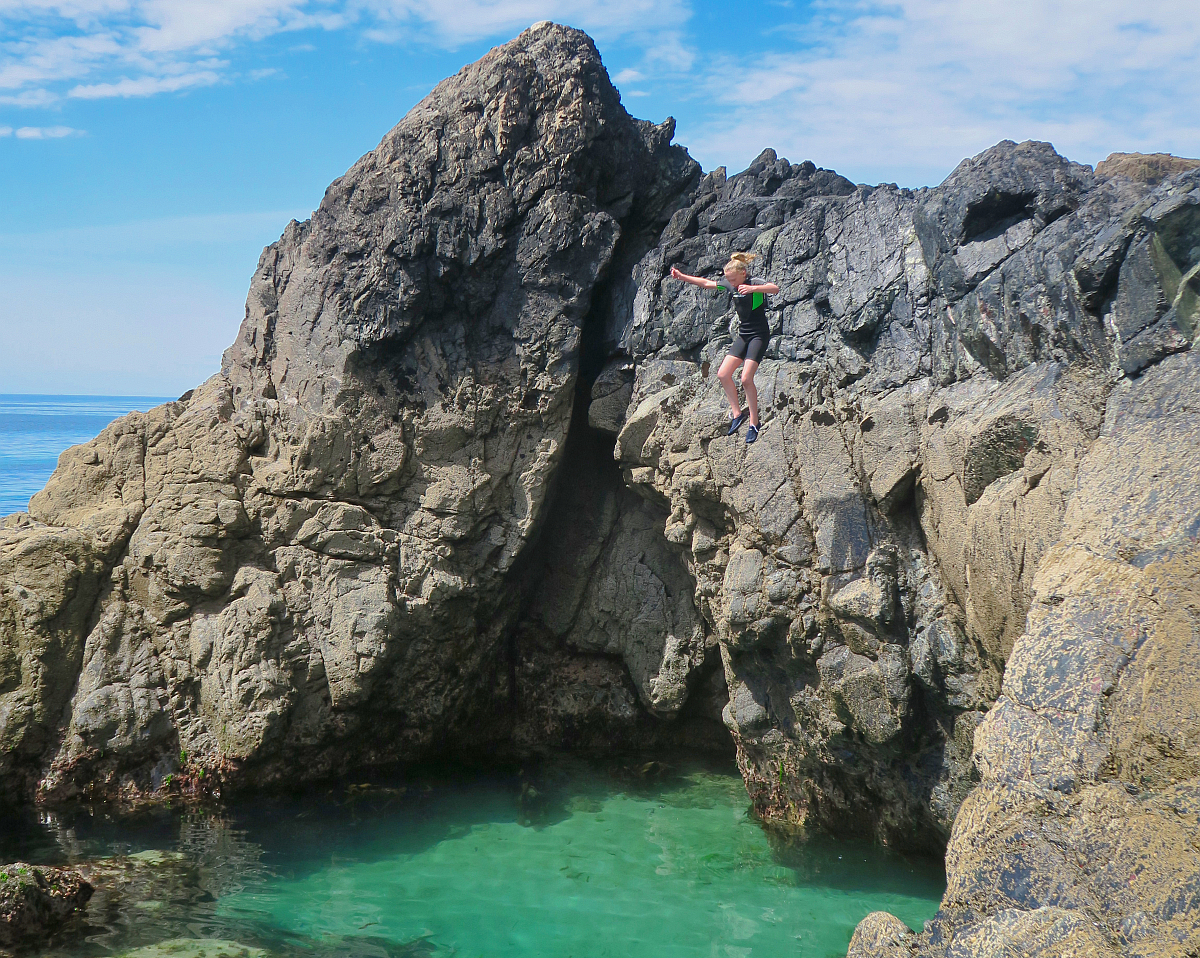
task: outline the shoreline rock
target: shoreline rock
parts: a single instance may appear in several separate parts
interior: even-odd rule
[[[84,907],[93,893],[93,887],[72,869],[14,863],[0,867],[0,949],[26,946],[57,930],[74,914]]]

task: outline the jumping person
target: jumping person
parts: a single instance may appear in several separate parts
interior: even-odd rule
[[[672,267],[671,277],[704,288],[731,292],[739,323],[739,331],[719,369],[718,376],[731,405],[731,422],[727,435],[734,435],[749,417],[750,422],[746,437],[746,444],[756,442],[760,425],[757,393],[754,378],[770,339],[770,331],[765,308],[765,295],[779,293],[777,284],[757,282],[748,275],[747,266],[757,255],[735,251],[723,269],[725,281],[719,282],[686,274]],[[741,380],[746,396],[748,410],[741,410],[737,389],[733,381],[734,372],[744,363]]]

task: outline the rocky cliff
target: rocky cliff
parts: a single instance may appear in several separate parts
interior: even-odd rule
[[[863,924],[854,946],[864,953],[1181,953],[1200,944],[1198,785],[1200,534],[1200,363],[1191,349],[1200,319],[1200,171],[1163,163],[1093,172],[1036,143],[1000,143],[928,190],[856,186],[834,173],[764,152],[743,174],[702,173],[662,127],[629,118],[586,35],[542,23],[443,83],[329,190],[310,222],[292,223],[258,263],[241,331],[217,375],[176,403],[127,417],[68,454],[29,510],[0,524],[0,783],[7,797],[140,799],[165,792],[259,787],[392,761],[556,747],[720,747],[732,737],[753,804],[765,818],[873,833],[886,842],[947,851],[949,887],[940,917],[919,938],[879,914]],[[755,446],[724,436],[725,400],[713,372],[729,341],[729,303],[666,278],[671,266],[712,274],[736,248],[760,253],[755,272],[781,285],[771,303],[778,334],[758,375],[764,429]]]

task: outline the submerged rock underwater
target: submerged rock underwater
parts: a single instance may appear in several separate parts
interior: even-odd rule
[[[1200,360],[1192,349],[1200,320],[1200,169],[1122,161],[1106,173],[1065,160],[1047,144],[1005,142],[962,164],[936,189],[871,188],[767,150],[742,174],[703,173],[664,125],[630,118],[586,34],[541,23],[441,84],[329,190],[311,221],[291,224],[259,260],[240,333],[215,376],[176,402],[122,419],[68,454],[28,512],[0,521],[0,791],[8,800],[140,802],[157,796],[258,789],[399,761],[544,749],[726,748],[730,733],[755,808],[764,816],[946,853],[948,888],[940,914],[919,936],[872,915],[854,943],[862,954],[1193,954],[1200,941],[1200,459]],[[769,303],[777,334],[758,374],[763,433],[754,446],[724,435],[727,405],[714,371],[729,342],[727,299],[666,279],[671,267],[712,276],[734,249],[759,253],[753,272],[781,286]]]

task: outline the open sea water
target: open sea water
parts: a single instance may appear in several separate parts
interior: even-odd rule
[[[26,510],[31,496],[42,488],[54,470],[59,455],[69,447],[92,439],[112,421],[133,410],[148,410],[175,397],[115,397],[0,394],[0,516]]]

